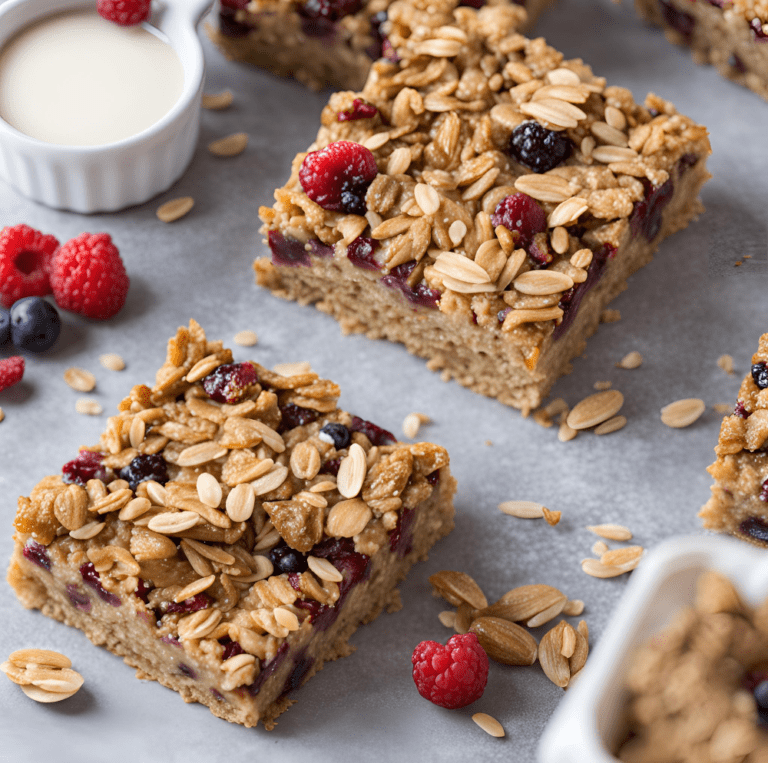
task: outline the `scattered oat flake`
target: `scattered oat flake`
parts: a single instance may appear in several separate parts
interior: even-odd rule
[[[531,519],[543,518],[543,514],[544,506],[535,502],[525,501],[507,501],[499,504],[498,509],[504,513],[518,518]]]
[[[615,416],[596,427],[594,431],[596,435],[606,435],[621,429],[626,425],[627,421],[626,416],[618,415],[620,416]]]
[[[99,415],[103,412],[103,408],[97,401],[86,398],[81,398],[77,400],[75,407],[78,413],[86,415]]]
[[[125,363],[122,357],[115,353],[107,353],[99,356],[100,364],[106,369],[114,371],[122,371],[125,367]]]
[[[633,570],[637,565],[637,560],[621,565],[603,565],[600,560],[592,558],[582,560],[581,565],[583,572],[593,577],[600,578],[610,578],[619,576]]]
[[[599,557],[601,556],[609,550],[609,546],[603,541],[601,540],[595,542],[592,547],[592,553]]]
[[[688,398],[679,400],[669,404],[661,409],[661,419],[664,424],[672,428],[682,428],[692,425],[702,414],[706,408],[704,401],[698,398]]]
[[[734,406],[729,403],[714,403],[713,408],[717,413],[722,414],[732,414]]]
[[[542,511],[544,518],[548,525],[552,526],[556,526],[559,522],[561,518],[561,511],[552,511],[545,507],[542,507]]]
[[[484,443],[487,447],[491,447],[493,446],[493,442],[490,440],[485,440],[485,443]]]
[[[246,149],[248,142],[248,134],[243,132],[239,132],[214,141],[208,144],[208,149],[211,154],[220,157],[232,157],[240,154]]]
[[[578,430],[590,428],[598,425],[616,415],[623,405],[624,399],[622,393],[617,390],[606,390],[589,396],[578,403],[569,413],[566,422],[569,427]]]
[[[209,110],[222,110],[227,108],[233,103],[233,95],[229,88],[219,93],[213,94],[203,93],[202,98],[202,107]]]
[[[561,613],[566,616],[578,616],[583,613],[585,606],[584,601],[576,599],[567,601]]]
[[[549,428],[553,426],[553,422],[550,415],[544,408],[540,408],[533,412],[532,417],[535,423],[545,428]]]
[[[718,359],[717,363],[720,368],[725,372],[730,375],[734,375],[734,362],[732,356],[725,354]]]
[[[234,335],[234,341],[237,345],[249,347],[257,344],[258,340],[258,336],[254,331],[248,330],[243,330]]]
[[[633,537],[632,533],[627,527],[617,524],[612,524],[609,523],[585,527],[587,530],[608,540],[623,541],[629,540]]]
[[[608,550],[600,556],[600,563],[607,566],[614,565],[623,565],[640,558],[644,553],[644,547],[637,545]]]
[[[634,369],[639,367],[643,361],[642,355],[637,351],[631,351],[624,356],[616,365],[616,367],[627,369]]]
[[[419,429],[421,425],[430,422],[430,418],[424,414],[418,413],[410,413],[405,418],[403,422],[402,428],[404,435],[410,439],[414,439],[418,434]]]
[[[476,713],[472,715],[472,720],[483,730],[490,735],[494,737],[500,738],[505,736],[505,732],[501,723],[491,716],[485,713]]]
[[[611,309],[606,309],[601,313],[600,318],[600,323],[611,323],[619,321],[621,318],[621,314],[619,310]]]
[[[438,618],[443,625],[448,628],[453,629],[455,622],[456,618],[456,614],[454,611],[446,610],[439,613]]]
[[[193,197],[180,197],[162,204],[156,211],[156,215],[161,222],[170,223],[180,219],[187,215],[192,209],[195,203]]]
[[[84,369],[76,367],[70,367],[64,373],[64,381],[73,389],[80,392],[90,392],[96,387],[96,378],[92,373]]]
[[[575,438],[578,434],[577,430],[570,427],[565,421],[561,423],[558,433],[558,440],[562,442],[566,442],[571,440]]]
[[[612,385],[612,381],[597,381],[593,384],[593,388],[596,390],[602,391],[610,389]]]

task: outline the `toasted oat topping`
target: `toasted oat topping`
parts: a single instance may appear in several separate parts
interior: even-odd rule
[[[51,564],[91,573],[106,598],[137,595],[134,605],[158,622],[157,638],[179,640],[186,651],[221,659],[227,691],[253,682],[264,662],[272,658],[289,635],[310,627],[316,607],[333,607],[340,597],[345,575],[334,564],[334,549],[363,561],[383,548],[389,550],[403,511],[414,509],[438,489],[440,470],[449,464],[445,449],[429,443],[398,444],[388,433],[337,408],[339,387],[303,366],[280,374],[252,361],[234,365],[231,352],[218,341],[211,341],[193,320],[169,341],[166,359],[152,386],[135,385],[110,419],[97,447],[81,452],[61,476],[46,477],[20,502],[15,524],[18,540],[44,554]],[[271,550],[290,547],[306,560],[303,572],[284,573]],[[349,433],[344,447],[320,435],[322,427],[331,424]],[[238,643],[244,653],[224,660],[224,637]],[[79,460],[91,471],[78,472]]]
[[[378,243],[373,256],[384,277],[400,266],[409,267],[408,287],[424,287],[439,296],[438,309],[489,330],[512,335],[535,350],[564,317],[563,297],[586,280],[594,253],[606,246],[618,247],[631,235],[629,221],[635,206],[645,199],[645,184],[656,189],[674,175],[682,156],[701,158],[710,153],[705,130],[677,113],[672,105],[651,94],[643,106],[636,104],[628,90],[608,85],[579,60],[567,60],[542,39],[527,39],[518,33],[521,9],[514,4],[490,4],[477,10],[446,0],[428,3],[395,1],[388,7],[387,38],[397,55],[374,63],[363,93],[335,93],[322,113],[322,127],[311,149],[316,151],[340,139],[360,143],[372,151],[380,170],[366,192],[366,216],[326,210],[305,195],[298,177],[304,154],[297,156],[289,182],[275,193],[276,205],[260,209],[264,233],[276,232],[307,244],[313,239],[334,248],[336,259],[346,259],[347,247],[358,236]],[[524,124],[536,124],[566,140],[571,155],[547,171],[533,172],[509,150],[513,131]],[[528,194],[541,205],[547,229],[534,237],[538,261],[521,245],[520,234],[492,220],[500,201],[517,192]],[[361,97],[379,112],[369,119],[338,120]]]

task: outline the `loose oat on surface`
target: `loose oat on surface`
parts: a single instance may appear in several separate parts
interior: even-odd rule
[[[202,107],[209,110],[222,110],[227,108],[233,103],[233,93],[228,89],[215,94],[203,93],[202,98]]]
[[[181,197],[167,202],[158,207],[156,211],[156,215],[161,222],[170,223],[180,219],[187,215],[192,209],[195,203],[193,197]]]
[[[75,367],[70,367],[64,373],[64,381],[73,389],[82,392],[90,392],[96,387],[96,378],[91,372],[81,368]]]
[[[122,371],[125,367],[125,362],[121,356],[115,353],[107,353],[99,356],[99,362],[105,369],[116,371]]]
[[[248,144],[248,133],[240,132],[213,141],[208,144],[208,151],[215,156],[222,157],[232,157],[241,154],[246,148]]]

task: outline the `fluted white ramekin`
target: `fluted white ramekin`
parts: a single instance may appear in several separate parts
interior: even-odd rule
[[[212,0],[164,0],[154,3],[151,25],[163,33],[178,55],[184,71],[184,86],[179,100],[165,116],[152,126],[130,138],[101,146],[65,146],[43,142],[25,135],[0,118],[0,177],[26,196],[51,207],[86,213],[113,211],[144,202],[167,189],[182,175],[191,160],[197,142],[205,68],[202,49],[195,27]],[[15,34],[33,22],[58,12],[85,7],[95,8],[95,0],[10,0],[0,5],[0,49]]]
[[[583,673],[566,694],[550,720],[541,738],[538,753],[540,763],[618,763],[611,751],[622,741],[624,709],[627,696],[623,681],[629,661],[636,647],[664,628],[683,607],[694,602],[696,578],[705,570],[714,569],[731,579],[745,600],[754,606],[768,598],[768,552],[736,539],[720,536],[699,536],[667,539],[649,554],[634,573],[605,633],[588,659]]]

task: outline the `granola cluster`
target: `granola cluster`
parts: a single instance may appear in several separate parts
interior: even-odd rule
[[[312,250],[317,243],[334,248],[337,260],[345,259],[352,242],[368,241],[382,275],[406,272],[407,287],[431,289],[441,312],[517,338],[525,345],[539,346],[561,321],[575,290],[598,268],[638,231],[631,226],[639,207],[653,205],[653,193],[677,181],[679,175],[710,152],[706,132],[657,96],[649,95],[644,106],[636,104],[627,88],[609,87],[580,60],[567,60],[542,39],[529,39],[518,33],[521,9],[514,5],[458,7],[457,0],[394,2],[389,8],[386,30],[397,59],[376,61],[362,93],[334,93],[322,115],[322,127],[311,151],[342,140],[360,143],[373,152],[379,172],[367,190],[365,215],[328,211],[310,199],[302,189],[298,173],[305,154],[297,155],[289,182],[275,193],[276,205],[260,210],[265,233],[278,232]],[[546,172],[534,172],[516,160],[508,149],[514,129],[532,122],[568,141],[570,157]],[[492,220],[501,200],[520,192],[536,200],[546,216],[546,227],[527,248],[521,248],[518,234]],[[350,120],[340,118],[360,98],[377,108],[375,116]],[[257,266],[260,282],[269,284],[268,267]],[[645,234],[655,239],[658,228]]]
[[[193,321],[169,341],[166,361],[157,374],[155,386],[137,385],[120,405],[96,448],[83,450],[61,475],[47,477],[19,501],[15,526],[27,560],[78,578],[67,589],[74,606],[91,606],[78,587],[82,582],[115,607],[127,596],[147,622],[157,622],[156,637],[182,646],[189,653],[220,665],[226,690],[253,683],[262,663],[272,659],[291,632],[310,628],[314,617],[338,603],[349,582],[349,568],[333,566],[338,557],[364,565],[381,548],[395,551],[404,514],[431,496],[449,459],[445,449],[428,443],[400,444],[388,432],[336,408],[339,387],[309,371],[284,376],[254,363],[232,364],[232,355],[220,342],[208,341],[201,327]],[[301,555],[303,570],[286,574],[275,568],[270,550]]]
[[[765,0],[724,0],[713,5],[722,8],[724,16],[728,19],[742,17],[750,24],[757,19],[761,24],[765,33],[768,34],[768,2]]]
[[[625,680],[628,691],[628,733],[616,756],[626,763],[665,762],[741,761],[752,763],[765,760],[768,753],[768,737],[759,718],[756,700],[751,691],[765,679],[768,662],[768,601],[754,610],[743,603],[730,580],[710,570],[699,577],[695,605],[680,612],[668,628],[640,647],[633,656]]]

